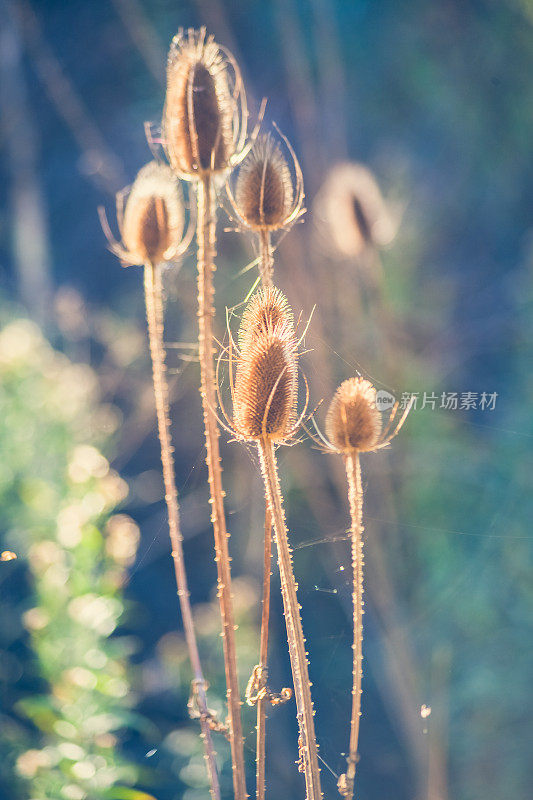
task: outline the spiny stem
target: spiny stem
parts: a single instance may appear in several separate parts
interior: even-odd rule
[[[297,587],[293,571],[291,554],[285,521],[273,443],[266,438],[258,442],[258,447],[268,504],[272,517],[275,534],[289,650],[294,686],[300,735],[300,762],[306,779],[307,800],[321,800],[320,774],[316,739],[314,725],[314,714],[310,689],[307,657],[297,598]]]
[[[259,667],[266,683],[268,672],[268,644],[270,605],[271,564],[272,521],[267,502],[265,512],[264,543],[264,562],[262,612]],[[256,792],[257,800],[265,800],[266,751],[266,710],[269,698],[265,696],[260,699],[257,704],[256,772]],[[272,286],[273,260],[271,248],[270,235],[269,231],[262,231],[259,236],[260,246],[260,254],[259,267],[262,285],[265,288]]]
[[[272,523],[270,511],[267,504],[265,511],[264,544],[263,593],[259,664],[261,679],[266,687],[268,673],[268,644],[269,630],[271,571],[271,547]],[[256,794],[257,800],[264,800],[265,796],[266,733],[266,709],[269,697],[265,696],[259,699],[257,705],[256,771]]]
[[[223,629],[222,633],[225,665],[233,776],[235,800],[244,800],[247,796],[246,790],[239,689],[238,684],[234,618],[232,603],[230,561],[224,507],[219,444],[219,432],[214,410],[217,404],[215,386],[213,356],[213,337],[214,295],[213,280],[215,248],[215,212],[210,175],[204,175],[197,183],[198,209],[197,238],[198,242],[198,291],[199,353],[201,372],[201,391],[206,441],[206,459],[210,491],[211,517],[214,531],[215,549],[215,559],[217,566],[218,591]]]
[[[273,267],[274,263],[272,251],[270,231],[262,230],[259,235],[260,244],[259,267],[260,274],[263,288],[266,288],[273,285]]]
[[[168,513],[169,529],[178,595],[187,645],[195,683],[205,757],[208,773],[212,800],[220,800],[219,778],[209,721],[204,679],[199,655],[191,607],[184,558],[177,491],[175,481],[173,451],[171,440],[169,412],[169,396],[166,378],[165,353],[163,343],[163,311],[161,277],[160,267],[147,263],[144,270],[145,298],[153,376],[153,381],[165,492],[165,497]]]
[[[349,800],[353,798],[358,746],[359,728],[361,713],[362,652],[363,630],[363,540],[362,507],[363,499],[361,473],[359,454],[355,451],[354,455],[345,455],[345,462],[349,491],[349,499],[351,519],[351,545],[353,580],[353,671],[352,708],[350,728],[349,750],[347,758],[347,769],[345,777],[345,784],[342,788],[342,794]]]

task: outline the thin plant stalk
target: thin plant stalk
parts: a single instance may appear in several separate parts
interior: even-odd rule
[[[152,363],[153,381],[165,492],[165,499],[168,511],[169,529],[177,588],[185,636],[194,678],[194,690],[198,707],[204,750],[204,755],[208,773],[212,800],[220,800],[220,790],[216,756],[212,740],[212,734],[209,726],[210,714],[208,710],[205,690],[206,686],[200,660],[191,607],[183,550],[183,538],[181,533],[179,507],[175,480],[173,450],[171,441],[169,411],[169,395],[166,377],[165,354],[163,342],[163,313],[161,271],[159,266],[148,263],[144,269],[144,286],[150,350]]]
[[[263,588],[259,667],[261,677],[265,686],[268,673],[268,643],[270,608],[271,563],[272,537],[272,520],[267,501],[265,512],[264,543],[264,561]],[[266,710],[268,702],[268,697],[266,691],[257,703],[256,735],[256,790],[257,800],[265,800],[266,755]],[[269,231],[264,230],[259,233],[260,248],[259,268],[262,286],[266,288],[273,285],[272,277],[273,273],[273,258]]]
[[[262,230],[259,234],[260,245],[259,268],[262,285],[265,288],[269,287],[273,285],[273,266],[274,264],[271,241],[271,233],[267,230]]]
[[[225,514],[224,510],[221,462],[219,447],[219,431],[214,410],[217,402],[216,397],[213,352],[214,289],[213,282],[216,224],[213,186],[210,176],[207,172],[197,182],[198,217],[197,226],[198,254],[198,291],[199,353],[201,372],[201,393],[204,419],[211,512],[215,544],[215,558],[217,566],[218,594],[220,604],[228,706],[229,728],[235,800],[245,800],[247,796],[245,777],[242,729],[236,655],[235,628],[232,599],[230,562]]]
[[[268,674],[268,650],[270,603],[271,575],[272,535],[272,520],[268,504],[265,510],[263,586],[259,665],[259,673],[264,691],[257,704],[256,770],[256,800],[265,800],[266,751],[266,710],[269,698],[266,690]]]
[[[352,800],[354,791],[354,783],[357,760],[358,742],[361,711],[362,653],[363,631],[363,544],[362,535],[363,531],[362,510],[363,496],[359,453],[355,451],[351,454],[345,455],[345,465],[349,490],[349,500],[351,520],[351,549],[353,580],[353,671],[352,704],[349,745],[347,760],[346,783],[343,794],[348,800]]]
[[[300,735],[299,740],[300,769],[305,775],[307,794],[307,800],[321,800],[320,772],[318,764],[318,755],[314,723],[314,713],[311,696],[305,643],[300,616],[300,608],[297,597],[297,588],[292,565],[292,560],[285,521],[275,455],[274,444],[266,437],[258,441],[258,447],[267,500],[274,526],[289,650],[294,686]]]

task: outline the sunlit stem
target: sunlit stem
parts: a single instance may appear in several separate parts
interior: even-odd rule
[[[259,268],[262,285],[265,288],[273,285],[273,268],[274,264],[270,232],[266,230],[262,230],[259,234],[260,245],[259,264]]]
[[[344,785],[339,786],[341,792],[348,800],[352,800],[354,791],[354,781],[356,771],[359,731],[361,712],[362,652],[363,630],[363,539],[362,509],[363,497],[359,453],[355,452],[345,456],[345,463],[349,492],[349,500],[351,520],[351,547],[353,582],[353,671],[352,704],[349,747]]]
[[[264,544],[264,564],[261,633],[259,666],[265,685],[268,672],[268,642],[270,607],[271,557],[272,523],[268,502],[265,511]],[[257,800],[265,800],[266,729],[266,710],[269,698],[265,695],[258,700],[257,707],[256,771],[256,788]],[[263,289],[273,285],[273,258],[269,231],[262,231],[259,235],[260,247],[259,268]]]
[[[260,643],[259,668],[262,684],[266,689],[268,676],[268,648],[270,608],[272,523],[270,511],[267,504],[265,511],[264,542],[263,589],[262,604],[261,634]],[[265,691],[264,696],[260,697],[257,703],[257,728],[256,751],[256,794],[257,800],[264,800],[265,793],[266,735],[266,710],[268,702],[268,697]]]
[[[169,411],[169,395],[166,377],[165,354],[163,342],[163,310],[161,272],[158,265],[146,264],[144,271],[145,298],[153,376],[153,381],[165,492],[165,498],[168,512],[169,530],[175,574],[185,636],[196,687],[197,699],[206,764],[208,772],[212,800],[220,800],[220,789],[216,758],[209,722],[209,715],[205,691],[205,684],[198,649],[191,607],[184,559],[178,500],[175,480],[173,450],[171,441]]]
[[[204,174],[197,183],[198,211],[197,233],[198,249],[198,308],[199,330],[199,355],[201,371],[201,390],[206,442],[206,458],[210,491],[211,517],[214,533],[219,598],[222,622],[222,632],[226,679],[234,792],[235,800],[245,800],[246,794],[240,700],[238,684],[234,618],[232,600],[230,562],[225,514],[224,510],[221,462],[219,448],[219,432],[214,410],[217,406],[214,371],[213,348],[214,289],[213,284],[216,227],[214,193],[209,174]]]
[[[320,774],[314,723],[314,715],[308,670],[308,664],[297,596],[297,587],[293,571],[292,560],[284,514],[273,443],[267,437],[258,442],[258,447],[268,506],[272,517],[275,535],[289,650],[300,734],[299,743],[301,770],[304,772],[307,792],[307,800],[321,800]]]

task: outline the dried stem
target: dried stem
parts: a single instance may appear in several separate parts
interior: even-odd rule
[[[215,545],[215,558],[217,565],[218,591],[223,629],[222,633],[225,665],[233,776],[235,800],[243,800],[247,797],[245,778],[242,731],[236,657],[235,630],[232,602],[230,562],[224,506],[219,447],[219,432],[215,414],[216,402],[213,356],[213,338],[214,294],[213,281],[215,246],[215,213],[212,184],[209,175],[204,175],[197,183],[198,207],[197,237],[198,241],[198,307],[199,329],[199,354],[201,370],[201,391],[205,431],[208,474]]]
[[[259,674],[262,684],[266,689],[268,678],[268,644],[270,607],[272,523],[270,511],[267,505],[265,512],[264,541],[264,562],[262,608],[259,666]],[[260,697],[257,703],[257,728],[256,751],[256,800],[264,800],[265,796],[266,733],[266,710],[269,700],[268,695],[265,691],[264,696]]]
[[[270,232],[267,230],[262,230],[259,235],[260,245],[259,268],[261,278],[262,286],[266,288],[273,285],[273,257]]]
[[[270,607],[272,520],[267,503],[265,511],[264,544],[264,564],[262,610],[259,666],[261,674],[266,685],[268,673],[268,642]],[[257,800],[264,800],[265,796],[266,750],[266,710],[268,702],[268,697],[264,696],[257,702],[257,710],[256,767],[256,792]],[[262,231],[259,236],[260,248],[259,269],[263,288],[272,287],[273,263],[270,236],[269,231]]]
[[[169,529],[176,580],[185,636],[192,668],[204,748],[204,755],[208,772],[212,800],[220,800],[220,789],[216,757],[209,725],[211,716],[208,710],[205,689],[205,684],[198,649],[190,601],[184,558],[177,491],[175,481],[173,451],[171,440],[169,412],[169,396],[166,378],[165,353],[163,343],[163,311],[160,267],[146,263],[144,275],[145,301],[149,335],[149,343],[152,362],[153,381],[165,492],[169,523]]]
[[[352,706],[350,729],[349,750],[347,758],[347,770],[343,782],[339,784],[339,792],[349,800],[353,798],[358,746],[359,728],[361,713],[361,699],[363,623],[362,619],[363,611],[363,539],[362,509],[363,497],[359,453],[355,452],[345,456],[345,462],[349,491],[349,499],[351,519],[351,541],[353,580],[353,671]]]
[[[266,438],[258,442],[258,447],[267,500],[274,525],[288,642],[294,686],[300,735],[299,744],[300,767],[306,776],[307,800],[321,800],[320,774],[316,739],[314,727],[314,714],[311,696],[307,657],[296,591],[297,587],[293,572],[291,552],[289,546],[273,443]]]

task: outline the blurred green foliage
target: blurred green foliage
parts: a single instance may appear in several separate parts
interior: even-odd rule
[[[50,347],[34,324],[25,319],[12,319],[0,330],[0,448],[3,455],[0,467],[1,542],[18,556],[16,560],[0,563],[0,579],[3,585],[0,633],[3,651],[1,685],[4,714],[11,712],[11,720],[1,726],[8,757],[1,760],[6,797],[27,797],[26,781],[30,781],[32,799],[41,800],[126,797],[143,800],[149,796],[119,786],[135,784],[140,770],[120,754],[121,730],[146,724],[131,710],[135,702],[126,661],[132,645],[126,638],[112,636],[124,611],[122,589],[127,567],[134,561],[139,537],[138,527],[128,516],[112,513],[129,492],[124,481],[114,472],[100,450],[117,424],[116,411],[97,402],[97,378],[88,366],[73,363]],[[23,583],[26,590],[9,595],[5,590]],[[14,769],[19,779],[12,785],[9,773]],[[23,691],[29,676],[32,692]]]

